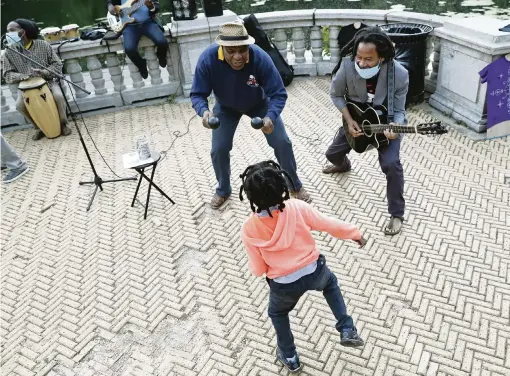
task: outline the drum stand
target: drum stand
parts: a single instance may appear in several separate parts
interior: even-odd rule
[[[74,87],[88,94],[92,94],[85,89],[66,79],[64,75],[53,70],[47,67],[35,60],[18,51],[10,46],[6,46],[7,49],[19,55],[23,58],[50,72],[59,79],[58,83],[62,91],[66,104],[67,109],[74,123],[76,129],[78,133],[81,144],[84,150],[94,176],[94,181],[79,182],[79,185],[94,184],[95,188],[86,210],[89,211],[98,190],[104,191],[102,185],[106,183],[111,183],[125,181],[133,181],[137,180],[137,177],[115,179],[111,180],[103,180],[97,173],[89,153],[76,119],[76,115],[72,110],[61,84],[61,79]],[[23,50],[27,51],[23,46]]]

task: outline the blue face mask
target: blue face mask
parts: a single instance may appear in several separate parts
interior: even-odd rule
[[[380,69],[381,62],[380,62],[375,66],[371,68],[360,68],[357,62],[355,62],[355,68],[359,75],[364,79],[369,79],[375,76],[379,73]]]
[[[21,37],[20,37],[18,32],[14,31],[10,32],[9,31],[6,35],[6,40],[8,44],[8,45],[12,45],[17,44],[21,42]]]

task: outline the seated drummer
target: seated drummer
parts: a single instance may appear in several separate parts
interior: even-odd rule
[[[41,77],[46,80],[56,102],[61,124],[61,135],[66,136],[71,134],[71,129],[67,126],[66,105],[64,96],[59,86],[54,80],[54,76],[50,71],[62,72],[63,63],[58,57],[48,42],[38,39],[39,30],[35,22],[24,19],[17,19],[7,24],[7,29],[6,40],[11,48],[15,48],[21,51],[21,46],[30,52],[26,55],[49,69],[43,69],[31,62],[25,59],[7,48],[4,55],[3,74],[5,81],[9,84],[18,84],[22,81],[32,77]],[[44,137],[44,133],[37,127],[29,113],[22,98],[22,94],[18,90],[18,95],[16,105],[17,110],[27,119],[32,123],[37,130],[36,134],[33,136],[33,140],[39,140]]]

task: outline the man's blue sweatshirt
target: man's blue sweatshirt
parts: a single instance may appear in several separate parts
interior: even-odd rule
[[[235,70],[224,60],[220,59],[219,50],[220,46],[211,44],[201,55],[197,64],[190,94],[193,107],[200,117],[209,108],[207,99],[213,90],[217,102],[223,107],[245,114],[251,110],[261,106],[268,101],[267,115],[274,123],[284,108],[287,98],[287,93],[279,73],[268,54],[256,45],[249,45],[249,62],[239,71]]]

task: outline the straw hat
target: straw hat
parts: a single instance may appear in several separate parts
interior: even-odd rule
[[[220,26],[219,31],[219,35],[215,38],[216,43],[222,46],[238,46],[254,44],[255,42],[254,38],[250,37],[242,22],[229,22]]]

